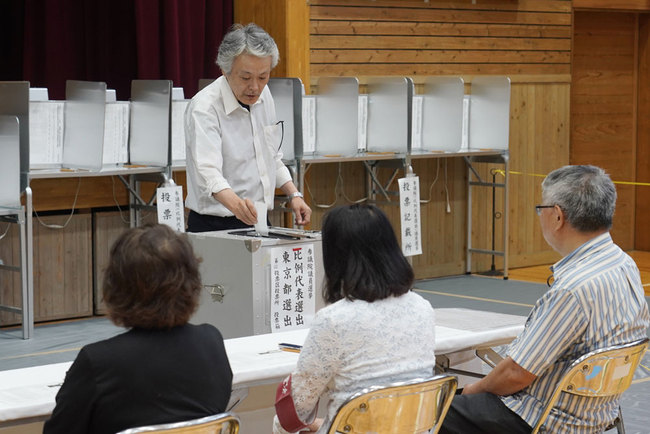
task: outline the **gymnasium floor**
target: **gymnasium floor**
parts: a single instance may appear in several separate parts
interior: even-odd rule
[[[34,338],[25,341],[20,338],[22,332],[16,327],[0,329],[0,370],[5,370],[74,360],[77,353],[83,345],[110,337],[123,331],[109,322],[107,318],[91,318],[36,326]],[[483,310],[520,315],[527,315],[534,303],[547,289],[546,284],[515,280],[516,270],[511,272],[509,281],[499,278],[479,276],[459,276],[417,281],[414,290],[430,301],[435,308],[456,307]],[[648,352],[637,371],[632,385],[622,398],[622,406],[627,434],[649,434],[650,430],[648,426],[647,405],[650,400],[650,352]],[[646,296],[646,300],[650,303],[650,297]]]

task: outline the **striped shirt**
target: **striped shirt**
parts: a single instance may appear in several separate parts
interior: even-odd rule
[[[538,377],[531,385],[516,394],[501,397],[503,403],[533,427],[537,421],[566,368],[575,360],[586,353],[606,347],[645,338],[650,319],[638,268],[632,259],[614,244],[609,233],[605,233],[587,242],[551,267],[555,280],[549,291],[537,301],[529,316],[524,330],[508,348],[508,355],[519,365]],[[548,432],[577,433],[601,432],[617,415],[619,397],[593,398],[563,393],[549,415],[545,424]]]

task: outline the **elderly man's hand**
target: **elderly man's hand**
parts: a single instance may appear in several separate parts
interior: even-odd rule
[[[295,221],[297,225],[305,225],[309,223],[312,212],[311,208],[309,207],[301,197],[293,197],[288,204],[292,210],[295,216]]]
[[[234,214],[237,219],[248,225],[254,225],[257,221],[257,213],[253,202],[249,199],[243,199],[236,195],[232,189],[224,189],[217,193],[213,194],[213,197],[224,205],[229,210]]]

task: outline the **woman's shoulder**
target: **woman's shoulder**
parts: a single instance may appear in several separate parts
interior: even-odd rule
[[[183,326],[181,326],[184,333],[195,336],[198,338],[205,337],[203,338],[223,340],[223,337],[220,331],[214,326],[210,324],[205,323],[201,324],[192,324],[188,323]]]
[[[371,303],[361,300],[351,300],[344,298],[322,308],[316,312],[316,316],[322,318],[335,317],[344,314],[348,312],[357,312],[365,307]]]
[[[431,303],[419,294],[412,290],[411,290],[401,296],[407,303],[411,303],[415,305],[419,305],[427,308],[428,309],[433,309]]]
[[[214,340],[223,341],[223,338],[219,330],[210,324],[205,324],[195,325],[190,323],[169,329],[144,329],[134,328],[110,338],[87,345],[83,347],[84,351],[91,355],[114,352],[122,348],[139,347],[149,345],[158,345],[154,342],[166,341],[173,342],[177,341],[198,340]]]
[[[428,310],[433,308],[428,300],[411,290],[406,293],[398,296],[392,296],[372,302],[368,302],[363,300],[354,300],[342,299],[319,310],[316,315],[327,316],[335,315],[341,312],[353,311],[357,311],[365,309],[372,310],[381,305],[409,305],[421,307]]]

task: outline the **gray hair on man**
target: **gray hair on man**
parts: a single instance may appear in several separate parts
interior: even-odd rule
[[[229,75],[235,58],[243,53],[246,53],[258,57],[271,57],[271,68],[275,67],[279,60],[279,51],[273,38],[263,29],[254,23],[250,23],[245,26],[238,24],[233,25],[223,39],[219,47],[216,62],[225,75]]]
[[[572,227],[581,232],[590,232],[602,230],[607,230],[611,229],[615,208],[617,195],[615,186],[607,173],[601,168],[590,165],[568,165],[555,170],[548,174],[542,183],[542,197],[546,205],[558,205],[564,213],[568,222]]]

